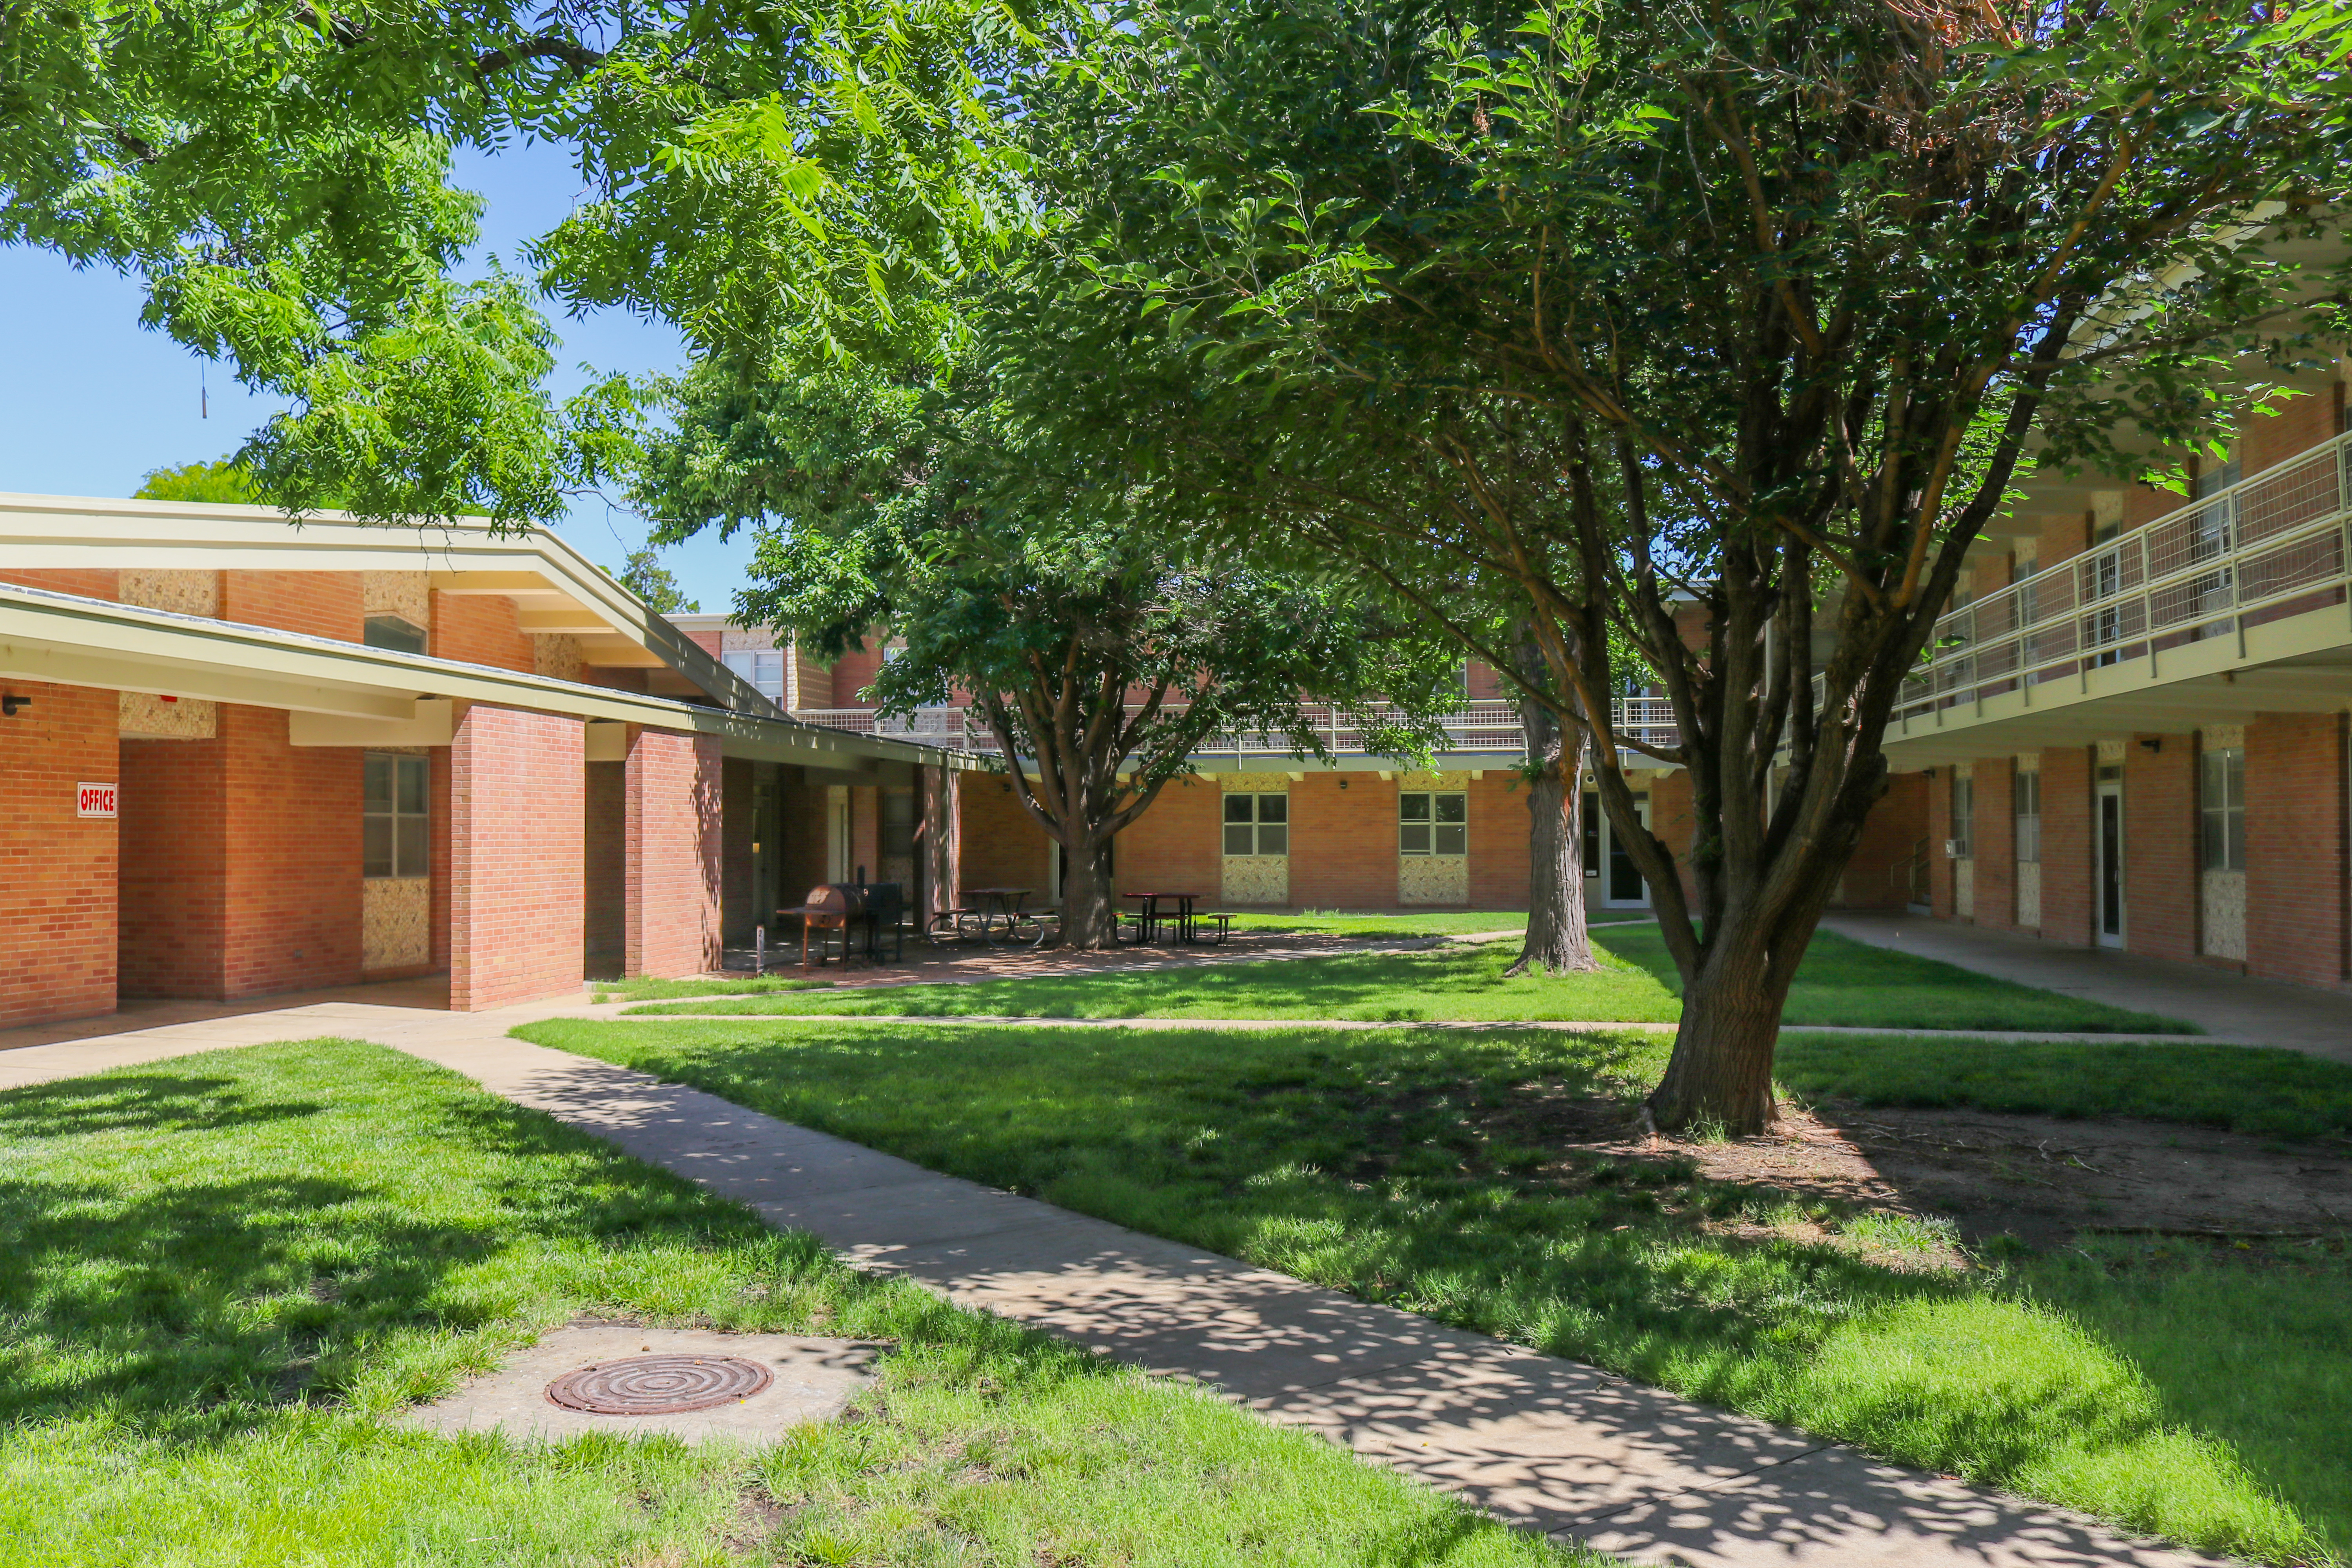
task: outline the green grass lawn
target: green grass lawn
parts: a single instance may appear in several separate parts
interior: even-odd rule
[[[744,1211],[446,1073],[371,1045],[318,1041],[223,1051],[0,1094],[0,1564],[91,1568],[194,1564],[678,1568],[744,1564],[1535,1564],[1573,1560],[1301,1434],[1280,1432],[1213,1401],[841,1266],[809,1237],[773,1235]],[[847,1419],[757,1451],[594,1436],[551,1447],[412,1432],[383,1418],[581,1313],[743,1330],[814,1331],[888,1342],[880,1384]]]
[[[835,983],[827,979],[774,974],[755,976],[747,974],[739,978],[689,978],[677,979],[640,976],[625,979],[589,982],[593,1002],[643,1001],[713,996],[757,995],[825,989]]]
[[[1592,943],[1607,967],[1591,975],[1506,977],[1517,950],[1507,943],[1427,952],[1359,953],[1280,961],[837,991],[833,994],[651,1006],[650,1011],[948,1016],[964,1014],[1080,1017],[1325,1018],[1379,1021],[1562,1019],[1669,1022],[1679,1016],[1679,982],[1655,925],[1646,922],[1595,931]],[[1790,992],[1785,1017],[1792,1025],[2196,1034],[2192,1025],[2019,984],[1822,931],[1817,933]]]
[[[2329,1559],[2352,1542],[2352,1476],[2339,1461],[2352,1406],[2352,1274],[2340,1246],[2262,1251],[2262,1268],[2221,1265],[2192,1244],[2098,1240],[2059,1255],[2004,1254],[1951,1268],[1950,1237],[1932,1226],[1697,1178],[1689,1164],[1612,1161],[1559,1150],[1601,1112],[1616,1126],[1664,1063],[1656,1037],[1531,1031],[1118,1031],[924,1024],[599,1023],[558,1019],[518,1030],[526,1038],[630,1065],[950,1173],[1188,1242],[1869,1448],[1888,1458],[2073,1506],[2192,1545],[2279,1563]],[[1792,1039],[1790,1074],[1862,1094],[1901,1079],[1882,1064],[1901,1042],[1840,1041],[1835,1058]],[[2046,1080],[2207,1047],[2115,1046],[2105,1061],[2010,1047]],[[2336,1068],[2322,1092],[2294,1074],[2271,1097],[2287,1107],[2326,1099],[2338,1125],[2352,1104],[2352,1070]],[[2176,1054],[2144,1100],[2195,1076]],[[2246,1068],[2229,1092],[2259,1093],[2263,1068]]]
[[[1234,910],[1234,928],[1237,931],[1333,935],[1365,938],[1393,938],[1490,932],[1507,931],[1524,931],[1528,916],[1525,911],[1429,910],[1351,913],[1333,910],[1310,910],[1294,912]]]

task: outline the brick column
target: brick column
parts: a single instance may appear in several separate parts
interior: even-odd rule
[[[2125,755],[2126,941],[2130,952],[2179,962],[2195,960],[2199,950],[2200,887],[2197,837],[2198,820],[2196,735],[2182,733],[2136,736]]]
[[[2092,812],[2093,752],[2083,745],[2048,748],[2042,752],[2042,936],[2046,940],[2086,947],[2094,942],[2093,884],[2095,872]]]
[[[581,720],[476,704],[458,720],[450,751],[450,1005],[453,1010],[481,1010],[577,990],[583,984],[584,736]]]
[[[1972,771],[1974,806],[1974,920],[1979,926],[1995,929],[2014,929],[2016,913],[2013,757],[2000,755],[1975,759]]]
[[[0,1027],[111,1012],[117,1002],[119,820],[136,822],[147,803],[131,795],[119,773],[117,695],[113,690],[10,680],[5,689],[31,703],[0,722]],[[79,784],[117,784],[121,819],[78,816]]]
[[[1929,907],[1934,919],[1952,920],[1956,913],[1954,863],[1945,850],[1953,835],[1951,803],[1953,771],[1948,764],[1934,768],[1928,783],[1928,865]]]
[[[721,960],[722,758],[718,739],[636,728],[632,731],[625,770],[625,973],[629,975],[687,976],[719,968]]]
[[[2343,977],[2345,859],[2343,747],[2337,714],[2259,714],[2246,731],[2247,960],[2252,973],[2309,984],[2334,984]]]

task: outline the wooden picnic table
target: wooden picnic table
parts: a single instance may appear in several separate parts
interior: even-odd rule
[[[978,908],[958,911],[957,930],[961,935],[964,925],[961,917],[967,912],[979,916],[981,939],[992,945],[1000,944],[994,929],[1000,918],[1003,923],[1003,941],[1024,940],[1027,946],[1040,946],[1048,931],[1043,921],[1022,908],[1026,899],[1034,889],[1024,886],[964,889],[966,898],[982,900]],[[1031,932],[1021,929],[1024,921],[1035,929]]]

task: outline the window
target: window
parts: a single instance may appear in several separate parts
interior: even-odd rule
[[[1224,854],[1229,855],[1284,856],[1287,854],[1287,794],[1226,794],[1224,797]]]
[[[370,879],[420,878],[429,875],[427,756],[369,752],[363,754],[363,877]]]
[[[915,853],[916,798],[913,791],[885,791],[881,798],[880,855],[883,859],[911,859]]]
[[[362,641],[365,646],[396,651],[419,654],[427,653],[427,637],[425,629],[400,616],[389,615],[373,615],[364,618]]]
[[[2038,863],[2040,859],[2041,798],[2039,772],[2019,771],[2014,777],[2014,816],[2015,858],[2021,863]]]
[[[772,701],[782,705],[784,700],[783,657],[782,650],[731,650],[722,654],[722,663]]]
[[[1459,793],[1407,793],[1400,795],[1400,853],[1408,856],[1459,856],[1466,853],[1466,795]]]
[[[2201,864],[2205,870],[2242,871],[2245,868],[2244,756],[2242,747],[2211,747],[2200,754],[2200,801]]]
[[[1955,859],[1973,859],[1973,777],[1955,774],[1951,788],[1951,814],[1952,853]]]

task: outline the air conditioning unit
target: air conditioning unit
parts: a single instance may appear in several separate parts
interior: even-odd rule
[[[1958,839],[1947,839],[1944,843],[1944,854],[1948,859],[1957,859],[1962,858],[1960,843]]]

